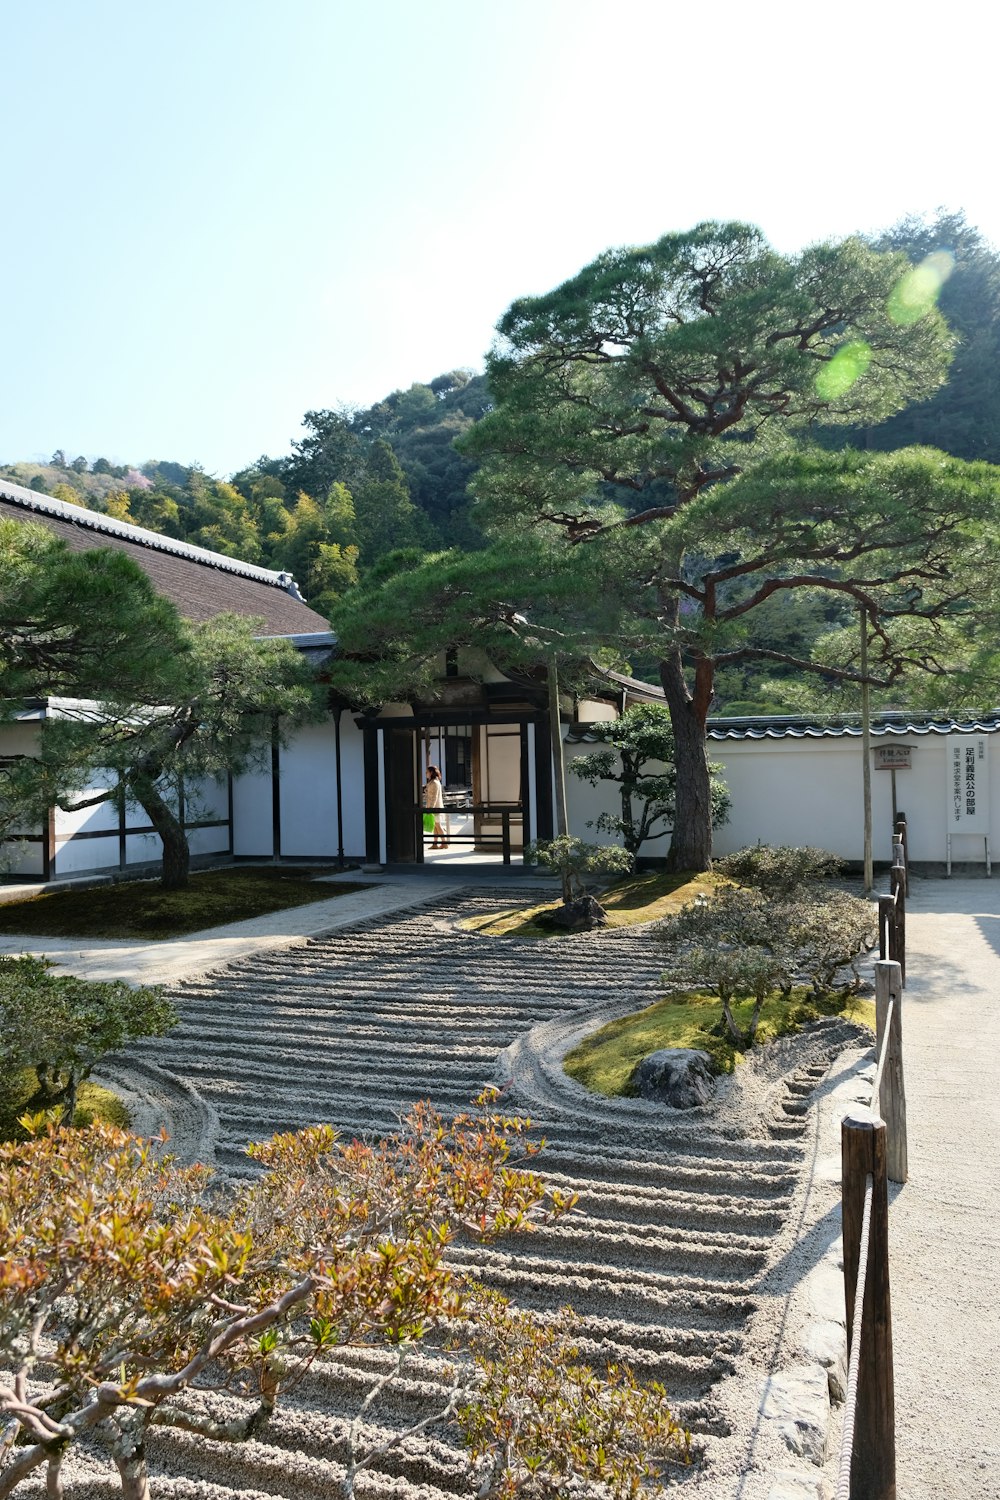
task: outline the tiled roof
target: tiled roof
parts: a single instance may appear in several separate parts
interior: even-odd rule
[[[789,716],[713,717],[708,720],[707,737],[713,741],[732,740],[820,739],[862,736],[860,715],[841,715],[826,721]],[[872,718],[871,731],[873,738],[898,737],[906,735],[989,734],[1000,732],[1000,712],[976,717],[962,718],[900,713],[885,713]],[[608,725],[599,723],[580,723],[569,726],[565,741],[571,744],[602,743]]]
[[[171,600],[185,618],[200,622],[223,612],[264,619],[267,636],[303,636],[329,632],[329,622],[302,601],[291,575],[272,571],[162,535],[0,480],[0,518],[43,524],[75,551],[107,547],[127,554],[144,570],[157,592]]]
[[[713,717],[708,720],[707,736],[713,740],[808,739],[862,737],[861,715],[842,715],[828,720],[786,716],[766,716],[731,718]],[[896,712],[873,715],[870,732],[874,738],[888,737],[983,733],[990,734],[1000,731],[1000,714],[994,713],[968,718],[914,713]]]

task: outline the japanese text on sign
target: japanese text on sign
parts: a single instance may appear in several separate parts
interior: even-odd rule
[[[948,747],[948,822],[949,832],[987,835],[989,831],[989,791],[987,739],[983,736],[950,740]]]

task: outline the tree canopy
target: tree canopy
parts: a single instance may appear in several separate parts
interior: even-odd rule
[[[7,824],[43,816],[50,806],[86,807],[123,796],[141,804],[163,844],[163,883],[182,886],[187,879],[189,852],[177,797],[177,777],[211,777],[245,769],[269,742],[279,715],[285,731],[319,712],[311,671],[288,641],[255,638],[255,620],[223,615],[197,625],[182,620],[172,605],[155,594],[145,574],[124,554],[96,550],[72,555],[62,541],[40,527],[7,522],[0,536],[0,699],[51,695],[70,700],[43,721],[39,756],[15,760],[0,768],[0,801]]]
[[[501,321],[488,372],[497,402],[462,445],[481,465],[473,483],[480,521],[498,535],[540,534],[552,544],[598,548],[605,578],[623,603],[624,648],[656,651],[676,744],[678,793],[670,859],[676,867],[702,869],[710,862],[711,799],[703,733],[719,666],[775,656],[774,649],[747,639],[746,619],[775,596],[800,589],[849,599],[868,610],[888,679],[913,657],[929,662],[929,647],[906,645],[894,624],[903,615],[934,623],[966,598],[970,567],[983,557],[977,526],[996,511],[997,485],[991,471],[927,452],[893,455],[830,453],[806,441],[815,425],[876,422],[936,389],[946,377],[953,341],[936,306],[937,283],[918,278],[904,255],[878,253],[857,239],[781,257],[748,225],[705,224],[636,250],[609,251],[549,295],[516,301]],[[779,657],[809,671],[817,664],[784,652]]]

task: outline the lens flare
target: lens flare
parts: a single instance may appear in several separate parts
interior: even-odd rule
[[[818,373],[815,380],[816,391],[822,400],[832,401],[842,396],[865,374],[872,357],[871,348],[865,341],[857,340],[843,345],[832,358]]]
[[[890,318],[898,325],[906,326],[917,322],[935,307],[941,288],[952,272],[954,265],[954,257],[949,251],[939,251],[928,255],[920,264],[905,273],[896,284],[888,298],[887,309]]]

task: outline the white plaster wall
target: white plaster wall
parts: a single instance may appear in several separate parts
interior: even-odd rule
[[[119,819],[117,804],[113,799],[91,807],[74,810],[56,809],[54,814],[55,830],[57,840],[68,838],[79,832],[113,831],[117,834]],[[114,786],[116,777],[110,772],[96,773],[87,787],[75,794],[76,800],[84,801],[90,796]]]
[[[720,855],[756,843],[815,845],[857,862],[863,858],[862,750],[859,737],[833,739],[708,741],[709,759],[720,764],[732,803],[729,823],[715,831],[714,852]],[[946,860],[947,781],[946,776],[946,736],[873,737],[873,744],[911,745],[912,770],[896,772],[897,808],[907,814],[910,857],[921,862]],[[618,812],[618,801],[611,783],[592,787],[567,773],[567,797],[571,832],[594,842],[613,842],[607,836],[585,826],[602,811]],[[876,862],[891,859],[892,804],[890,772],[872,769],[873,853]],[[1000,860],[1000,735],[989,736],[990,774],[991,849]],[[967,835],[953,839],[953,860],[984,862],[983,839]],[[663,840],[650,844],[644,852],[656,855],[666,852]],[[567,745],[567,765],[582,749]]]
[[[482,731],[483,745],[483,796],[485,801],[517,803],[521,795],[521,746],[519,725],[511,725],[502,727],[484,726]]]
[[[338,847],[335,734],[332,718],[321,724],[303,727],[280,753],[281,817],[281,854],[286,857],[336,858]],[[346,712],[341,718],[341,748],[345,854],[355,858],[364,855],[363,735]]]
[[[8,841],[0,844],[0,884],[7,875],[42,878],[44,871],[44,850],[40,843],[21,843]]]
[[[270,858],[273,853],[271,776],[268,770],[251,772],[235,777],[233,783],[233,839],[234,855],[245,857]]]
[[[73,839],[57,842],[55,861],[55,877],[59,878],[84,871],[97,871],[119,867],[119,841],[117,831],[112,835],[90,839]]]

